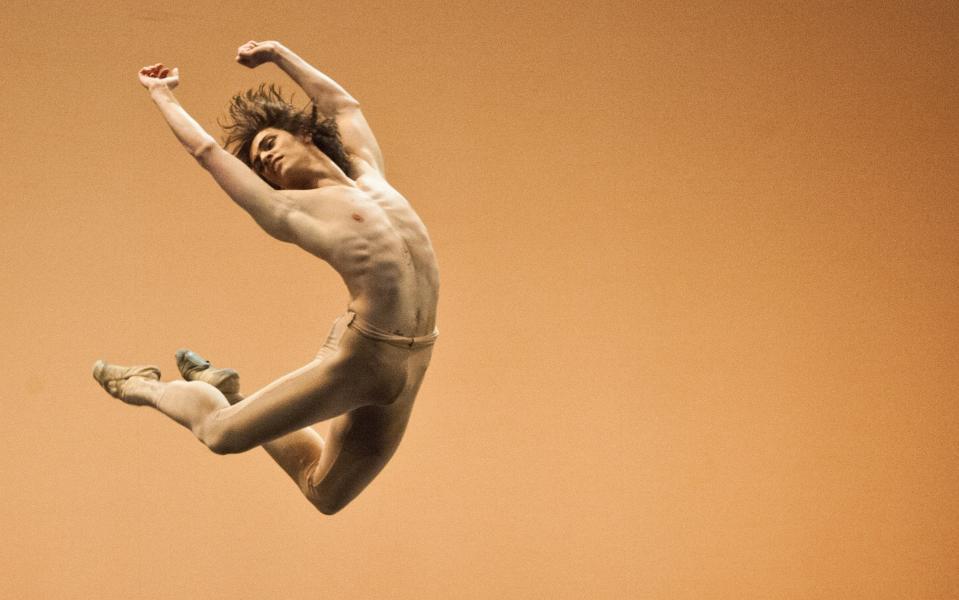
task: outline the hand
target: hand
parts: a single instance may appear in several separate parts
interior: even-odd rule
[[[177,87],[179,81],[178,72],[178,68],[170,69],[159,63],[158,64],[143,67],[139,72],[139,78],[140,82],[145,88],[150,89],[161,87],[165,87],[171,90]]]
[[[251,40],[238,48],[237,52],[236,61],[241,64],[249,68],[254,68],[262,64],[273,60],[280,45],[278,41],[267,41],[259,42]]]

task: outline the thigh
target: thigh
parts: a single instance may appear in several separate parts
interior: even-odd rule
[[[317,359],[290,373],[283,376],[237,403],[218,412],[211,426],[243,447],[254,447],[296,430],[330,418],[356,408],[359,398],[351,392],[349,383],[336,365],[337,357],[335,353],[327,357]]]
[[[413,408],[414,401],[425,375],[431,356],[431,348],[425,348],[415,352],[408,364],[410,375],[403,391],[391,406],[380,408],[363,408],[348,414],[342,415],[333,420],[322,458],[309,476],[311,496],[318,502],[336,506],[346,504],[358,495],[382,470],[389,461],[400,444]],[[375,414],[385,418],[364,418],[364,414]],[[384,420],[389,422],[387,427],[380,426]]]
[[[330,395],[336,393],[335,377],[325,365],[339,350],[341,338],[348,325],[344,316],[340,316],[333,321],[330,331],[324,343],[311,361],[302,367],[277,379],[255,393],[246,397],[243,402],[234,406],[244,405],[237,410],[224,414],[223,417],[233,419],[239,428],[251,426],[246,424],[254,421],[261,424],[263,430],[285,429],[289,427],[291,431],[300,428],[296,425],[299,421],[295,415],[302,415],[308,422],[302,426],[308,426],[318,422],[303,414],[310,412],[305,404],[322,394]],[[266,412],[274,410],[289,417],[290,424],[283,418],[267,418]],[[335,404],[335,400],[327,399],[327,405]]]
[[[219,410],[208,426],[213,434],[230,439],[235,447],[249,448],[259,445],[296,430],[365,406],[389,404],[399,393],[405,382],[405,366],[389,356],[391,346],[379,349],[347,329],[335,350],[280,378],[230,407]]]
[[[390,458],[365,454],[353,455],[341,448],[334,449],[327,447],[318,467],[310,474],[308,481],[310,498],[313,503],[334,512],[346,505],[360,494],[382,470]]]

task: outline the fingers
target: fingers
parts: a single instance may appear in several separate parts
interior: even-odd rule
[[[171,69],[165,66],[161,63],[156,63],[158,64],[143,67],[138,73],[151,77],[164,78],[169,76],[178,74],[178,68]]]
[[[251,40],[238,47],[237,52],[238,55],[241,55],[252,52],[259,44],[259,42]]]
[[[251,40],[237,48],[237,52],[235,60],[240,64],[249,68],[254,68],[270,60],[270,53],[273,42],[267,41],[259,41]]]
[[[162,71],[165,67],[160,63],[143,67],[140,71],[141,74],[151,77],[156,77],[158,73]]]
[[[139,72],[140,80],[158,80],[156,81],[169,80],[167,83],[171,88],[177,84],[179,73],[178,68],[169,68],[160,63],[153,65],[144,66]]]

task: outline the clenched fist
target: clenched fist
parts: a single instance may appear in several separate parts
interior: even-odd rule
[[[265,62],[272,61],[280,45],[278,41],[267,41],[259,42],[251,40],[238,48],[236,59],[240,64],[250,68],[254,68]]]
[[[140,82],[145,88],[150,89],[158,87],[165,87],[172,90],[177,86],[179,81],[178,68],[170,69],[159,63],[158,64],[143,67],[139,72],[139,78]]]

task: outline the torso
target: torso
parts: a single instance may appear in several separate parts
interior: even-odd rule
[[[295,201],[296,210],[291,216],[294,243],[329,264],[340,274],[350,293],[349,309],[378,327],[400,336],[423,336],[435,329],[439,281],[435,256],[426,228],[407,200],[372,168],[367,168],[352,185],[333,185],[311,190],[290,190],[283,193]],[[405,430],[415,397],[430,361],[432,346],[413,351],[400,350],[381,342],[374,342],[383,345],[383,355],[406,358],[407,381],[400,396],[389,405],[364,407],[334,419],[326,445],[330,451],[381,457],[385,462],[395,450]]]
[[[368,321],[397,335],[418,336],[431,333],[435,327],[439,280],[435,256],[426,228],[407,200],[378,173],[370,169],[356,180],[355,186],[335,185],[312,190],[295,190],[283,192],[296,202],[298,210],[291,217],[297,245],[328,263],[340,274],[350,293],[349,308]]]

